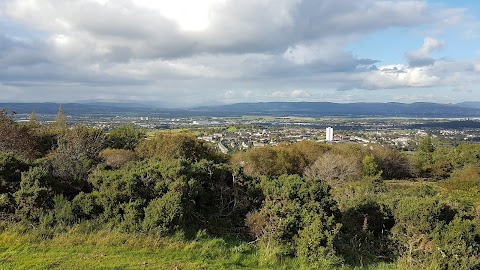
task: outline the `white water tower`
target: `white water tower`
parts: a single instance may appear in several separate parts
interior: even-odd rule
[[[333,141],[333,128],[331,127],[327,127],[326,130],[326,141]]]

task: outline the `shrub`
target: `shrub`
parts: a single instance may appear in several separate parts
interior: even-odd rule
[[[345,157],[339,154],[333,153],[327,153],[314,162],[310,167],[307,167],[304,173],[307,177],[324,179],[332,183],[341,183],[355,180],[360,176],[360,171],[357,160],[353,157]]]
[[[320,218],[315,218],[311,223],[306,225],[303,229],[298,232],[298,236],[295,237],[296,251],[297,256],[304,262],[308,264],[311,264],[319,268],[330,268],[341,263],[341,259],[335,255],[333,244],[341,227],[341,224],[335,222],[332,216],[325,220],[321,220]]]
[[[296,175],[282,175],[278,179],[270,180],[264,180],[262,184],[265,195],[265,202],[261,209],[251,213],[247,216],[246,223],[253,235],[265,246],[278,246],[288,254],[297,254],[307,261],[320,263],[324,255],[334,256],[333,243],[340,227],[336,220],[339,213],[335,201],[330,197],[328,185],[317,179],[306,179]]]
[[[66,200],[64,196],[60,194],[61,195],[56,195],[53,197],[54,207],[55,218],[57,222],[61,225],[67,226],[68,225],[72,225],[76,220],[73,210],[73,207],[71,202],[67,200]]]
[[[139,199],[137,200],[133,200],[127,203],[122,204],[120,207],[123,211],[122,219],[119,227],[126,231],[132,232],[136,231],[140,231],[141,227],[142,220],[144,216],[144,212],[145,200],[143,199]]]
[[[20,187],[21,176],[21,172],[28,170],[28,166],[25,162],[18,158],[12,153],[0,152],[0,193],[10,193],[12,194],[17,191]]]
[[[127,163],[131,161],[133,161],[137,159],[135,152],[129,150],[121,149],[113,149],[107,148],[109,149],[105,149],[100,152],[99,156],[104,160],[105,164],[115,169],[117,169],[123,166]]]
[[[33,167],[27,172],[22,173],[20,186],[20,190],[15,193],[15,198],[18,205],[16,212],[17,215],[22,219],[34,222],[38,221],[44,209],[49,207],[51,204],[51,190],[49,186],[50,177],[46,169],[42,167]]]
[[[30,133],[27,127],[18,124],[14,120],[7,116],[5,110],[0,110],[0,152],[12,152],[23,157],[28,158],[35,158],[38,154],[36,150],[37,146],[36,142],[33,137]]]
[[[342,212],[342,226],[336,246],[341,254],[349,264],[363,266],[380,261],[389,260],[394,257],[393,246],[391,240],[391,229],[394,225],[395,221],[390,209],[384,205],[373,201],[363,201]]]
[[[100,162],[99,155],[104,146],[105,135],[103,131],[82,126],[78,126],[73,129],[68,131],[58,139],[58,146],[54,153],[50,156],[53,174],[57,179],[56,184],[54,188],[71,199],[81,191],[88,192],[91,190],[88,180],[88,176],[93,170],[94,166]]]
[[[90,219],[95,217],[99,215],[103,210],[101,206],[97,201],[98,199],[98,192],[94,191],[95,192],[88,193],[80,192],[72,201],[72,206],[74,214],[77,219]]]
[[[140,141],[146,136],[146,133],[133,125],[124,125],[110,131],[107,135],[106,142],[108,147],[116,149],[134,150],[137,146]]]
[[[283,146],[278,146],[276,147],[266,147],[254,148],[245,153],[238,162],[244,164],[244,172],[248,175],[259,177],[260,176],[277,177],[283,174],[301,174],[305,166],[305,162],[301,154],[295,151],[291,147]]]
[[[438,229],[447,224],[454,219],[456,212],[451,207],[435,198],[428,198],[408,197],[400,200],[395,206],[394,210],[395,224],[391,230],[393,239],[398,245],[398,249],[400,253],[409,263],[411,267],[421,264],[427,260],[429,256],[435,252],[435,246],[433,241],[433,232]]]
[[[370,180],[371,179],[381,179],[382,171],[378,169],[378,166],[374,157],[370,155],[366,155],[362,160],[362,173],[363,177]]]
[[[466,220],[459,218],[455,218],[453,221],[446,225],[438,227],[433,234],[433,241],[436,248],[431,258],[438,265],[440,269],[480,269],[480,224],[474,220]]]
[[[164,235],[170,233],[174,231],[182,225],[182,221],[184,213],[184,209],[182,203],[182,197],[180,193],[176,192],[168,192],[160,198],[157,198],[151,201],[145,209],[145,217],[143,223],[143,229],[147,231],[155,232],[159,235]]]
[[[197,139],[192,133],[158,133],[153,139],[141,141],[136,150],[139,156],[145,158],[149,158],[154,157],[162,160],[183,159],[190,161],[197,162],[203,159],[218,161],[225,161],[225,158],[219,154],[205,142]]]

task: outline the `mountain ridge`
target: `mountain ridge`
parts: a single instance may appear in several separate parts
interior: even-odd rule
[[[473,106],[476,102],[453,104],[445,104],[426,102],[405,103],[395,102],[367,102],[345,103],[323,102],[250,102],[221,105],[199,106],[187,109],[181,108],[174,109],[170,108],[158,108],[152,105],[146,106],[141,104],[100,102],[96,103],[63,103],[47,102],[45,103],[0,103],[0,108],[4,108],[8,111],[14,111],[21,114],[28,114],[34,110],[40,114],[56,114],[59,106],[63,106],[66,113],[72,115],[124,115],[122,114],[160,116],[231,116],[254,115],[287,116],[303,116],[320,117],[324,116],[357,117],[367,117],[371,116],[382,117],[427,117],[431,118],[440,117],[480,117],[480,107]]]

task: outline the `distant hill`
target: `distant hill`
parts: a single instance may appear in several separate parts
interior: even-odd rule
[[[122,103],[108,103],[103,102],[86,104],[74,103],[68,103],[62,104],[67,115],[146,115],[162,117],[211,116],[269,115],[274,116],[306,116],[317,117],[328,116],[351,117],[425,117],[429,118],[440,117],[480,117],[480,102],[467,102],[459,104],[415,103],[397,103],[393,102],[385,103],[341,103],[319,102],[275,102],[241,103],[226,105],[204,106],[187,109],[163,109],[140,104]],[[56,114],[61,103],[0,103],[0,107],[22,114],[29,114],[34,110],[40,114]]]
[[[464,107],[479,108],[480,108],[480,102],[470,101],[472,102],[464,102],[456,104],[456,105]]]
[[[7,109],[8,112],[14,111],[19,114],[30,114],[34,109],[37,114],[56,114],[60,106],[63,106],[64,110],[67,115],[112,115],[135,114],[144,115],[154,113],[169,113],[174,112],[177,110],[167,109],[164,110],[160,109],[156,109],[151,106],[141,104],[121,103],[111,103],[100,102],[96,103],[87,103],[83,104],[79,103],[62,103],[64,104],[56,103],[0,103],[0,108]]]
[[[191,109],[199,114],[232,115],[293,115],[316,116],[332,116],[355,117],[366,117],[370,116],[387,117],[467,117],[480,116],[480,107],[478,108],[447,104],[428,103],[422,102],[409,104],[392,102],[386,103],[341,103],[319,102],[268,102],[264,103],[240,103],[228,105],[199,107]]]

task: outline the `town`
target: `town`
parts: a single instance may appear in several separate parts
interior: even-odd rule
[[[119,126],[127,124],[132,124],[147,131],[151,137],[157,132],[172,131],[189,131],[195,134],[197,138],[213,144],[220,151],[224,153],[233,153],[255,147],[268,146],[275,146],[281,144],[290,144],[305,140],[310,140],[329,144],[344,143],[375,144],[392,147],[399,150],[410,151],[414,149],[422,137],[429,136],[457,144],[464,142],[480,142],[480,119],[472,118],[358,118],[337,118],[327,117],[323,118],[303,117],[244,116],[240,117],[162,117],[146,115],[142,116],[120,115],[107,116],[103,115],[66,116],[70,125],[84,125],[107,131]],[[48,124],[54,121],[55,115],[40,115],[36,116],[39,122]],[[25,122],[29,120],[29,115],[15,115],[17,122]]]

